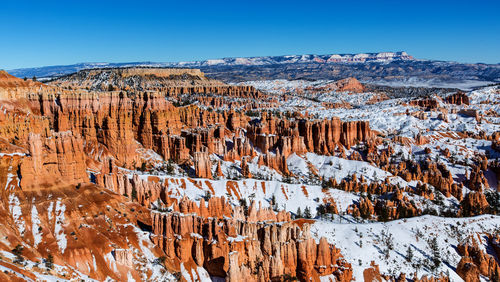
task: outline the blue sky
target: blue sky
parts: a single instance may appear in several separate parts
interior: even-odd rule
[[[1,35],[0,50],[0,69],[6,69],[87,62],[175,61],[198,60],[223,57],[298,54],[317,54],[395,51],[406,51],[417,58],[449,60],[464,62],[500,63],[500,1],[341,1],[259,1],[97,1],[89,0],[47,1],[5,1],[0,6]]]

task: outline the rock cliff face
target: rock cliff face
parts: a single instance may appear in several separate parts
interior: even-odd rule
[[[292,153],[315,152],[321,154],[333,154],[338,145],[348,147],[369,139],[372,135],[368,122],[343,122],[337,118],[329,120],[317,121],[276,119],[270,115],[263,114],[260,124],[250,124],[247,116],[231,110],[220,113],[200,109],[194,106],[175,107],[165,99],[165,95],[160,93],[126,94],[120,91],[111,91],[103,95],[92,92],[81,92],[67,91],[63,95],[50,90],[37,95],[28,95],[33,110],[48,117],[56,132],[70,131],[83,137],[86,144],[103,144],[108,154],[114,158],[119,166],[133,168],[140,166],[143,161],[136,152],[141,147],[152,150],[165,159],[171,159],[177,162],[184,162],[192,158],[195,168],[195,176],[211,178],[212,170],[208,155],[213,154],[223,155],[226,159],[239,160],[243,157],[257,155],[248,140],[261,150],[268,165],[283,173],[287,173],[286,166],[280,164]],[[253,96],[252,87],[237,93],[246,93]],[[230,147],[225,141],[228,137],[234,139]],[[241,128],[246,131],[247,139],[241,137]],[[268,154],[278,151],[278,155]]]
[[[460,277],[466,281],[480,281],[480,275],[487,277],[492,281],[499,280],[500,266],[495,257],[484,252],[478,245],[477,241],[473,237],[470,244],[462,244],[457,247],[459,253],[462,257],[457,267],[457,272],[460,276]],[[489,234],[486,238],[487,245],[492,247],[494,249],[497,243],[497,238]]]
[[[30,79],[24,80],[13,76],[9,74],[4,70],[0,70],[0,100],[10,100],[15,99],[22,98],[27,91],[37,91],[42,85],[42,83],[34,81]]]
[[[361,121],[357,122],[342,122],[340,119],[336,118],[330,120],[314,121],[303,119],[296,121],[282,120],[274,118],[272,115],[263,114],[259,123],[251,124],[247,127],[247,135],[250,141],[263,152],[267,152],[275,150],[280,152],[283,156],[287,157],[293,152],[298,154],[306,152],[314,152],[320,154],[330,155],[334,153],[337,147],[342,145],[348,148],[353,145],[359,142],[368,140],[372,135],[368,122]]]
[[[460,91],[456,93],[448,96],[446,97],[445,102],[447,103],[459,105],[469,105],[470,103],[469,98],[464,92]]]
[[[36,134],[30,134],[28,140],[28,146],[29,157],[24,158],[19,168],[19,173],[22,177],[20,180],[21,187],[25,190],[39,189],[40,187],[44,187],[62,185],[76,185],[80,183],[88,182],[88,177],[86,171],[86,165],[83,147],[83,139],[74,137],[67,132],[54,133],[50,138],[42,138]]]
[[[251,206],[246,216],[241,207],[232,209],[228,207],[223,198],[210,198],[207,207],[202,199],[199,205],[187,200],[180,201],[179,207],[175,206],[173,213],[162,213],[156,212],[152,214],[154,241],[166,254],[168,259],[177,259],[185,265],[203,266],[212,276],[225,277],[227,281],[265,281],[295,277],[302,281],[313,279],[319,282],[319,276],[333,274],[338,281],[351,281],[352,271],[349,264],[343,260],[339,250],[330,244],[323,237],[318,245],[311,236],[308,223],[301,221],[290,221],[290,215],[282,212],[276,214],[270,210],[258,209],[255,205]]]

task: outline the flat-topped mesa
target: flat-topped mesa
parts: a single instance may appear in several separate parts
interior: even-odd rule
[[[205,77],[204,73],[198,69],[178,68],[148,68],[132,67],[130,68],[122,68],[92,69],[82,70],[76,73],[61,77],[49,83],[50,84],[72,89],[83,88],[94,90],[106,91],[119,89],[128,90],[147,90],[152,91],[167,87],[215,86],[226,85],[219,81]]]
[[[204,73],[199,69],[181,68],[148,68],[135,67],[131,68],[126,68],[104,69],[94,69],[84,70],[80,72],[87,72],[89,76],[94,76],[99,75],[103,72],[111,71],[124,78],[135,76],[143,76],[164,77],[171,78],[176,76],[185,75],[197,76],[201,79],[205,77]]]
[[[258,99],[269,98],[254,87],[245,85],[213,85],[211,86],[182,86],[166,87],[159,89],[166,95],[170,97],[175,97],[179,95],[187,94],[192,95],[206,95],[228,97],[238,97],[245,98]]]
[[[184,198],[177,206],[173,205],[175,212],[166,213],[152,212],[153,241],[165,252],[167,259],[178,261],[188,268],[204,267],[211,276],[225,277],[227,281],[272,281],[287,277],[296,277],[302,281],[308,280],[319,281],[321,276],[333,274],[337,281],[350,281],[352,277],[351,265],[343,259],[339,249],[328,243],[325,238],[321,238],[318,245],[311,236],[309,222],[303,220],[291,221],[288,213],[282,212],[276,213],[268,208],[257,208],[256,203],[252,204],[246,215],[241,207],[230,207],[223,198],[211,198],[206,205],[203,199],[197,204]]]

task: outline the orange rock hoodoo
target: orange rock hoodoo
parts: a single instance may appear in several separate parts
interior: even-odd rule
[[[493,280],[494,281],[499,279],[500,266],[496,259],[491,255],[484,252],[478,245],[475,239],[473,239],[471,244],[466,243],[458,245],[457,248],[458,252],[462,257],[457,267],[457,272],[461,278],[468,282],[480,281],[480,274]],[[486,239],[487,244],[492,246],[493,251],[498,252],[498,238],[489,234]]]
[[[153,232],[158,235],[153,239],[165,252],[168,259],[177,259],[186,265],[192,264],[205,267],[210,275],[224,277],[230,281],[264,281],[289,277],[295,277],[304,281],[310,279],[319,280],[319,276],[333,274],[338,281],[351,281],[352,271],[349,264],[343,260],[339,250],[322,238],[318,245],[311,236],[308,224],[304,224],[300,227],[297,223],[290,221],[290,215],[283,212],[276,214],[269,210],[257,209],[254,203],[248,211],[248,216],[244,215],[241,207],[228,208],[224,200],[219,198],[211,198],[205,208],[205,201],[201,201],[199,207],[188,200],[182,201],[179,205],[179,210],[183,213],[153,213]]]
[[[464,93],[460,91],[456,93],[446,97],[445,102],[447,103],[459,105],[468,105],[470,104],[469,97]]]

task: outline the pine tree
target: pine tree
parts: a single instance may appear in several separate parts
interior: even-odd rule
[[[308,219],[312,218],[311,212],[309,208],[310,207],[306,207],[304,213],[304,217]]]
[[[45,262],[45,265],[47,269],[53,269],[53,256],[49,253],[47,258]]]
[[[296,216],[296,218],[302,218],[303,217],[302,214],[300,207],[297,209]]]
[[[207,203],[211,197],[211,195],[210,191],[206,190],[205,192],[205,196],[204,194],[203,198]]]
[[[240,206],[242,207],[244,212],[245,216],[248,216],[248,207],[246,199],[241,198],[239,201]]]
[[[13,262],[16,263],[22,263],[24,262],[24,258],[22,257],[22,253],[24,248],[23,246],[18,244],[12,251],[12,252],[16,257]]]
[[[413,258],[413,252],[411,248],[411,246],[408,246],[407,252],[406,255],[406,260],[407,262],[411,262]]]
[[[436,269],[440,266],[441,262],[441,260],[438,242],[437,241],[437,237],[434,237],[428,241],[428,244],[431,250],[432,254],[432,262],[431,269],[435,270]]]
[[[276,201],[275,195],[272,195],[271,200],[272,209],[276,212],[277,210],[278,212],[278,205]]]
[[[132,189],[131,195],[132,199],[133,200],[137,200],[137,192],[134,186]]]

